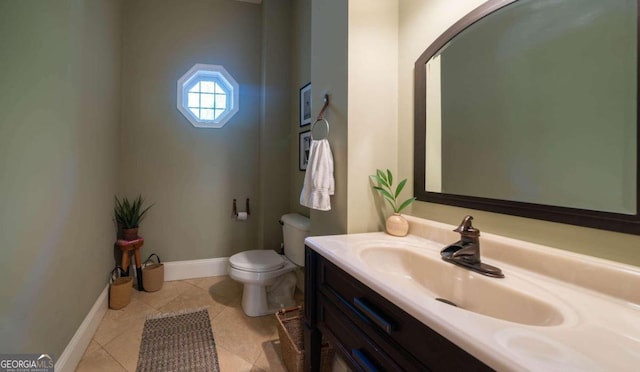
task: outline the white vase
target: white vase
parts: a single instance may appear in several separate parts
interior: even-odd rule
[[[386,221],[386,229],[387,233],[391,235],[396,236],[402,237],[407,235],[409,230],[409,223],[401,214],[397,213],[393,213]]]

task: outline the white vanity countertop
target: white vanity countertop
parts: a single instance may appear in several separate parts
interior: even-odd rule
[[[474,280],[502,281],[498,284],[515,291],[527,291],[528,295],[537,296],[554,307],[562,315],[562,321],[557,325],[539,326],[527,325],[499,319],[451,306],[438,301],[409,275],[397,275],[374,269],[361,259],[360,252],[368,247],[382,247],[404,249],[440,260],[440,249],[458,240],[454,236],[443,233],[454,226],[433,223],[445,238],[454,238],[445,244],[415,234],[400,238],[381,233],[373,233],[312,237],[306,239],[307,245],[414,317],[496,370],[567,371],[637,371],[640,367],[640,303],[622,297],[635,296],[640,290],[640,268],[539,246],[541,254],[554,256],[548,269],[555,263],[564,271],[572,270],[572,265],[588,269],[589,274],[582,287],[579,279],[566,281],[550,275],[541,274],[536,268],[531,269],[523,267],[522,255],[532,249],[531,243],[522,243],[523,247],[510,247],[511,253],[502,260],[482,256],[483,262],[500,267],[505,275],[505,279],[489,278],[451,264],[456,275],[472,276]],[[490,253],[502,244],[518,245],[518,241],[484,234],[480,238],[482,249],[486,241]],[[621,295],[607,293],[606,289],[617,285],[632,287]],[[532,252],[531,262],[542,259]],[[509,306],[511,298],[503,298],[504,306]],[[512,264],[508,257],[517,257]],[[412,234],[419,230],[412,226]],[[609,283],[603,286],[602,281]]]

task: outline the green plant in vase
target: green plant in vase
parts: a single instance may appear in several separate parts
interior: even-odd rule
[[[394,190],[393,177],[391,171],[387,169],[386,172],[379,169],[376,170],[376,175],[371,175],[370,177],[375,184],[373,188],[381,194],[385,200],[389,203],[392,208],[394,213],[386,220],[386,227],[387,233],[397,236],[406,236],[409,229],[409,225],[405,218],[399,213],[411,204],[415,200],[415,196],[407,199],[400,203],[398,203],[398,199],[407,182],[406,178],[399,182]]]
[[[147,212],[153,205],[153,204],[144,208],[144,199],[139,195],[138,197],[130,201],[126,196],[121,199],[115,196],[114,214],[119,230],[118,237],[127,240],[135,240],[138,236],[138,227],[145,217]]]

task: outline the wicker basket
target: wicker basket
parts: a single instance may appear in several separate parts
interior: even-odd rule
[[[304,318],[302,314],[302,306],[279,310],[276,314],[278,321],[277,329],[278,329],[283,360],[285,365],[290,372],[299,372],[303,371],[304,357],[304,342],[303,338]],[[323,340],[321,351],[321,371],[328,372],[332,370],[334,351],[330,344]]]
[[[133,277],[121,277],[120,274],[123,270],[120,266],[116,266],[111,274],[112,276],[110,281],[109,294],[109,309],[119,310],[127,306],[130,302],[133,285]]]
[[[153,252],[143,264],[142,272],[143,284],[144,290],[148,292],[154,292],[159,290],[162,288],[164,281],[164,264],[161,263],[160,258]],[[157,260],[157,263],[153,263],[152,257],[155,256]]]

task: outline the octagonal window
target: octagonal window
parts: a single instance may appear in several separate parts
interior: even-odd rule
[[[206,128],[220,128],[225,125],[238,110],[239,87],[237,83],[222,66],[216,65],[196,64],[177,81],[177,108],[194,126]]]

